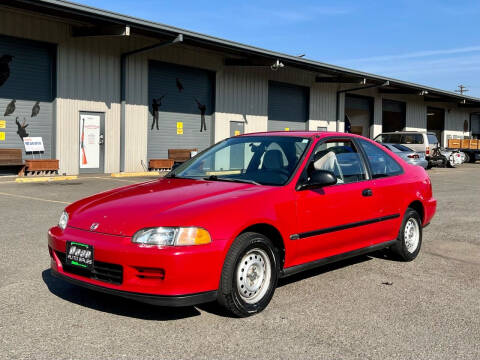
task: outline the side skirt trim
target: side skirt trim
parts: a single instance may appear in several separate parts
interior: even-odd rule
[[[400,217],[400,214],[395,214],[372,219],[341,225],[312,231],[296,234],[292,234],[290,237],[291,240],[296,240],[305,238],[324,234],[348,229],[356,227],[362,226],[393,219]]]
[[[320,259],[310,262],[286,268],[280,271],[280,278],[288,277],[297,273],[317,267],[342,260],[365,254],[386,248],[392,246],[397,240],[393,240],[370,246],[363,248],[340,254]]]

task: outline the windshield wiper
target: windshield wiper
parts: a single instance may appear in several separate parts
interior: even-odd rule
[[[219,177],[215,175],[211,175],[207,177],[202,178],[205,180],[214,181],[236,182],[252,184],[256,185],[260,185],[261,184],[252,180],[242,179],[231,178],[227,178]]]

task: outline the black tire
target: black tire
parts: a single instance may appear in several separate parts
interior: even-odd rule
[[[396,243],[390,249],[397,258],[402,261],[411,261],[415,259],[418,255],[420,251],[422,243],[422,222],[420,217],[416,210],[408,208],[404,216],[397,239]],[[418,242],[416,246],[412,252],[413,248],[408,246],[409,240],[405,236],[405,229],[410,220],[418,225]]]
[[[475,163],[476,162],[476,158],[475,153],[471,153],[470,155],[469,153],[469,161],[467,162],[471,163]]]
[[[240,317],[245,317],[253,315],[260,312],[266,308],[273,296],[277,284],[279,271],[279,258],[278,251],[267,237],[261,234],[250,232],[239,235],[230,248],[226,257],[223,267],[217,299],[219,303],[234,315]],[[260,255],[267,256],[270,264],[270,277],[266,276],[267,261],[263,261],[263,284],[257,293],[253,292],[254,296],[246,300],[245,296],[253,295],[245,291],[246,295],[240,294],[239,288],[244,286],[239,277],[244,270],[240,262],[250,251],[256,259],[256,252]],[[258,266],[258,262],[249,264],[245,269],[246,271],[254,269]],[[257,274],[256,270],[253,275],[256,279]],[[257,295],[259,296],[258,301],[254,301]],[[252,259],[252,257],[246,257]]]

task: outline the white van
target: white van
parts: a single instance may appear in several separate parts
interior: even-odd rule
[[[439,142],[437,138],[435,133],[431,132],[413,131],[398,131],[396,132],[388,132],[380,134],[374,138],[375,141],[381,143],[386,143],[401,144],[408,147],[415,151],[420,153],[424,153],[426,160],[430,160],[430,156],[432,153],[433,149],[439,146]]]

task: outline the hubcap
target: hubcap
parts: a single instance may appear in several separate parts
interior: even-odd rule
[[[420,235],[419,226],[417,220],[413,218],[409,218],[405,226],[404,235],[404,239],[407,250],[411,253],[415,252],[418,246],[419,242]]]
[[[238,292],[243,300],[248,303],[255,303],[261,300],[265,295],[268,289],[271,277],[271,264],[270,259],[265,251],[261,249],[256,248],[248,251],[238,263],[236,273],[236,279]]]

